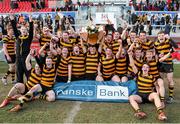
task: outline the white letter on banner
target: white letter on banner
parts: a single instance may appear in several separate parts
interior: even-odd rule
[[[127,87],[117,86],[107,86],[101,85],[103,86],[97,86],[97,99],[117,99],[128,100],[128,89]]]
[[[92,90],[88,90],[87,96],[88,95],[89,96],[93,96],[93,91]]]

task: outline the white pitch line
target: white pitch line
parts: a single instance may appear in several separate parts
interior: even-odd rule
[[[73,107],[68,115],[69,116],[65,119],[64,123],[73,123],[74,119],[77,114],[81,109],[80,106],[82,103],[83,102],[78,102],[80,101],[76,102],[75,103]]]

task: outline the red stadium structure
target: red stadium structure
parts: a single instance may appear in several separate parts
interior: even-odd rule
[[[13,13],[20,12],[32,12],[33,10],[31,4],[37,5],[36,4],[35,0],[31,2],[27,1],[17,1],[15,2],[18,7],[14,9],[11,8],[11,0],[2,0],[4,1],[0,2],[0,13],[4,13],[15,12]],[[37,10],[40,12],[47,12],[51,11],[51,8],[48,8],[48,0],[45,0],[45,8]]]

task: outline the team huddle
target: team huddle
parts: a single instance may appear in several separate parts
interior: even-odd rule
[[[29,29],[22,25],[19,31],[16,26],[16,22],[14,16],[10,15],[11,20],[7,28],[7,34],[3,39],[3,46],[5,57],[9,66],[8,71],[2,79],[3,83],[7,85],[7,79],[8,75],[12,74],[12,82],[15,82],[15,69],[16,71],[16,83],[12,88],[0,106],[1,109],[6,106],[12,100],[18,100],[19,104],[15,105],[10,111],[15,112],[23,108],[23,104],[34,99],[44,99],[48,101],[55,101],[55,94],[53,90],[53,85],[58,82],[66,82],[68,83],[79,80],[113,81],[119,83],[126,82],[129,80],[135,80],[137,83],[138,91],[136,95],[129,96],[129,100],[131,105],[135,111],[135,116],[140,119],[146,117],[146,113],[143,112],[138,105],[139,103],[154,102],[157,109],[159,120],[166,120],[167,118],[163,110],[165,106],[165,91],[164,82],[160,75],[160,72],[166,74],[169,88],[169,96],[167,100],[168,103],[172,103],[174,98],[173,97],[174,84],[173,77],[173,63],[171,54],[177,46],[171,38],[162,31],[157,34],[157,41],[152,41],[146,38],[146,31],[142,31],[138,34],[133,30],[129,32],[127,31],[128,27],[124,29],[121,34],[117,31],[110,33],[106,32],[101,40],[98,40],[96,44],[89,44],[78,32],[68,31],[63,32],[59,29],[54,36],[48,27],[44,26],[42,31],[38,32],[38,27],[34,25],[31,15],[29,18]],[[30,49],[33,39],[39,40],[40,50]],[[35,67],[33,67],[31,61],[34,57],[36,61]],[[28,81],[24,82],[23,75],[25,75]]]

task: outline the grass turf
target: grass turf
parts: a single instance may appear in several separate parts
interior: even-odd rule
[[[86,102],[82,102],[80,105],[80,110],[75,117],[73,122],[78,123],[152,123],[159,123],[161,122],[157,120],[157,115],[156,110],[153,104],[142,104],[141,107],[148,115],[147,119],[142,120],[138,120],[134,118],[134,114],[132,109],[129,104],[130,103],[116,103]],[[61,123],[65,122],[66,118],[68,117],[71,110],[75,104],[75,101],[65,101],[59,100],[55,102],[50,103],[45,101],[39,100],[37,100],[30,103],[25,104],[23,110],[19,112],[15,113],[11,113],[8,111],[12,106],[13,108],[13,104],[11,104],[6,107],[2,109],[0,109],[0,123],[51,123],[49,122],[56,123]],[[177,94],[180,94],[180,90],[177,88],[175,90],[175,103],[167,105],[166,110],[166,112],[168,116],[168,123],[176,123],[180,122],[180,109],[179,111],[180,105],[180,96]],[[9,90],[12,86],[12,84],[8,84],[7,86],[3,86],[3,85],[0,81],[0,101],[2,101],[7,94]],[[176,85],[175,83],[176,87],[179,87],[180,87],[179,81],[180,81],[179,75],[180,71],[180,65],[175,65],[174,67],[175,69],[174,74]],[[0,62],[0,78],[6,72],[7,66],[4,62]],[[166,82],[166,86],[167,88],[167,84]],[[12,102],[15,103],[17,102]]]

